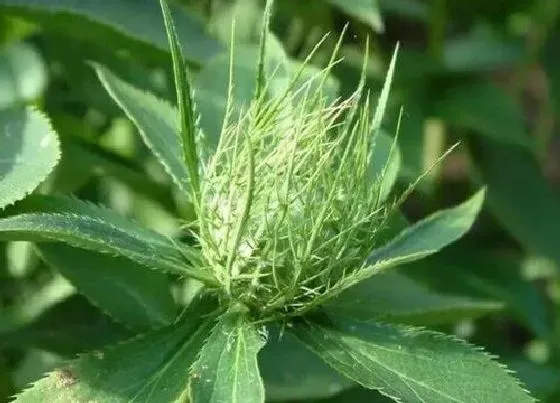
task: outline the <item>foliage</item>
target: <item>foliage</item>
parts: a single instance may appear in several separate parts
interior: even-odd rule
[[[395,401],[410,402],[557,401],[559,395],[558,195],[553,185],[558,176],[555,117],[558,113],[558,5],[547,0],[492,2],[390,0],[228,1],[115,0],[111,2],[0,0],[0,301],[0,400],[66,402],[231,402],[298,401],[306,402]]]

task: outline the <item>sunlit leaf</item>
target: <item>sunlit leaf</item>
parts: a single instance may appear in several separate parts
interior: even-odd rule
[[[136,57],[147,57],[152,50],[162,52],[167,51],[168,47],[159,7],[156,1],[115,0],[107,1],[53,0],[0,0],[0,12],[8,14],[24,17],[52,29],[65,33],[69,32],[85,40],[97,43],[111,43],[115,46],[125,47],[133,51]],[[201,63],[219,51],[221,47],[206,34],[200,21],[178,8],[174,8],[174,18],[177,24],[178,34],[189,59]],[[135,15],[131,19],[131,9]]]
[[[0,48],[0,89],[0,109],[34,100],[40,96],[46,87],[47,81],[47,74],[45,64],[38,52],[31,46],[23,43],[18,43],[4,48]]]
[[[37,187],[47,176],[52,170],[58,161],[60,152],[58,139],[49,122],[41,113],[31,109],[8,109],[0,111],[0,209],[23,198]]]
[[[189,177],[186,166],[183,161],[182,148],[182,143],[178,133],[179,128],[178,115],[176,109],[166,102],[149,93],[135,88],[116,76],[103,66],[95,64],[94,67],[102,84],[114,100],[132,121],[138,129],[146,145],[150,148],[164,168],[184,194],[189,194],[190,190]]]
[[[0,239],[23,240],[38,242],[63,242],[72,246],[127,258],[150,268],[154,268],[202,279],[208,279],[208,274],[201,269],[190,267],[186,256],[196,257],[191,250],[154,231],[143,227],[108,209],[72,199],[55,197],[37,197],[28,199],[19,206],[20,210],[24,208],[29,212],[0,219]]]
[[[187,311],[177,323],[154,332],[134,338],[129,341],[98,351],[84,355],[52,373],[47,377],[37,382],[29,389],[25,390],[16,398],[15,402],[32,402],[45,401],[56,403],[97,401],[101,402],[126,403],[133,401],[138,402],[170,402],[184,399],[191,365],[196,360],[198,351],[203,344],[211,328],[212,323],[211,319],[198,316],[209,311],[199,311],[194,307]]]
[[[463,236],[472,226],[482,206],[484,199],[485,191],[481,190],[475,194],[468,200],[459,205],[449,209],[439,211],[407,228],[386,245],[373,251],[367,261],[384,268],[423,258],[436,252]]]
[[[488,355],[457,339],[440,333],[395,325],[387,325],[332,317],[329,326],[309,321],[297,325],[293,331],[308,347],[335,369],[365,387],[378,390],[383,394],[399,401],[408,402],[469,402],[490,401],[533,402],[533,400],[514,378],[510,376],[504,367],[491,359]]]
[[[257,354],[264,344],[264,339],[255,326],[251,324],[245,315],[236,313],[227,313],[220,319],[200,352],[198,359],[193,365],[189,384],[190,388],[190,401],[194,403],[215,403],[228,402],[251,403],[264,402],[264,387],[259,371],[257,359]]]

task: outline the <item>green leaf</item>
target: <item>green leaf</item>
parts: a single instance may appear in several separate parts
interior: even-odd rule
[[[22,43],[18,43],[4,48],[0,48],[0,87],[2,90],[0,93],[0,109],[6,108],[10,106],[34,100],[40,96],[44,90],[47,84],[47,76],[46,67],[41,57],[33,46]]]
[[[535,284],[524,279],[521,273],[520,266],[516,260],[498,256],[479,249],[453,247],[438,254],[402,267],[401,272],[439,292],[473,296],[477,301],[481,299],[499,301],[538,336],[547,337],[551,331],[549,323],[550,315],[548,304],[545,297]]]
[[[542,365],[525,358],[515,357],[517,358],[508,358],[507,363],[508,367],[515,371],[519,378],[526,384],[533,395],[540,401],[545,401],[552,402],[554,398],[550,395],[558,391],[558,379],[560,379],[560,371],[557,367],[553,367],[549,365]]]
[[[264,402],[264,387],[259,371],[257,359],[257,354],[264,344],[264,338],[244,314],[232,312],[224,315],[215,327],[201,351],[198,359],[193,365],[189,382],[190,396],[191,403],[216,403],[220,402],[249,403]]]
[[[438,115],[449,123],[461,128],[472,130],[476,133],[501,142],[530,148],[532,143],[526,131],[522,112],[519,106],[513,98],[498,87],[487,82],[482,82],[472,82],[461,84],[446,90],[436,104],[435,111]]]
[[[321,359],[311,352],[295,337],[290,333],[286,332],[280,333],[279,329],[270,328],[267,342],[259,355],[259,367],[265,384],[266,396],[266,401],[287,401],[307,399],[318,399],[333,396],[356,384],[344,377],[327,365]]]
[[[504,227],[511,234],[527,249],[538,254],[550,258],[560,265],[560,250],[558,241],[560,225],[560,198],[547,183],[541,172],[540,168],[529,153],[501,146],[489,141],[484,143],[476,160],[483,181],[488,184],[488,204],[493,214]]]
[[[169,50],[160,11],[156,1],[115,0],[109,1],[56,0],[0,0],[0,12],[27,18],[50,29],[65,33],[71,32],[73,35],[95,44],[110,43],[115,46],[128,48],[137,57],[150,57],[155,51],[158,55]],[[187,56],[190,60],[201,63],[220,51],[220,45],[206,34],[200,21],[175,7],[173,12],[182,46],[188,50]]]
[[[386,325],[373,322],[364,322],[333,317],[329,326],[309,321],[296,325],[292,331],[313,351],[335,369],[365,387],[378,390],[383,394],[396,400],[406,402],[478,402],[501,401],[521,403],[534,401],[504,367],[492,360],[490,356],[457,339],[440,333],[397,325]]]
[[[194,103],[192,95],[190,75],[186,67],[181,47],[178,39],[175,25],[168,6],[166,0],[159,0],[163,13],[168,41],[170,46],[172,58],[173,72],[180,123],[180,128],[177,134],[182,148],[182,154],[184,165],[188,171],[191,182],[191,186],[192,196],[194,200],[198,200],[200,192],[199,163],[199,159],[195,141],[197,129],[195,120]]]
[[[328,302],[325,307],[327,311],[344,316],[364,320],[376,319],[394,322],[422,325],[431,325],[457,322],[463,319],[475,317],[493,312],[501,308],[502,304],[489,300],[475,299],[467,297],[441,294],[434,292],[405,276],[397,273],[386,273],[374,276],[345,291],[335,299]]]
[[[480,71],[484,72],[517,65],[523,59],[523,48],[520,43],[504,39],[500,37],[494,32],[488,29],[473,29],[471,32],[464,36],[454,38],[446,42],[443,49],[443,60],[445,67],[449,70],[456,72],[461,72],[472,73]]]
[[[113,320],[96,308],[83,296],[74,295],[51,307],[28,325],[8,332],[0,332],[0,347],[5,348],[35,348],[73,358],[76,354],[101,348],[105,345],[116,343],[132,336],[131,332],[122,326],[117,324]]]
[[[355,18],[370,25],[376,32],[383,32],[384,28],[384,25],[379,11],[378,0],[327,0],[328,2],[337,7],[342,11]]]
[[[0,332],[5,332],[20,328],[32,322],[53,306],[73,295],[76,291],[74,287],[65,279],[61,276],[57,275],[37,285],[28,286],[21,291],[15,301],[0,311]]]
[[[202,318],[209,310],[196,304],[189,308],[177,323],[148,334],[140,336],[124,343],[82,356],[37,382],[29,389],[18,395],[15,401],[20,403],[46,401],[54,403],[79,402],[110,402],[114,403],[143,402],[170,402],[184,400],[191,365],[196,359],[200,348],[203,344],[213,324],[211,318]]]
[[[367,259],[377,270],[398,265],[407,262],[417,260],[437,252],[462,237],[472,226],[482,206],[484,200],[485,190],[480,190],[468,200],[457,206],[449,209],[439,211],[409,227],[384,246],[374,250]]]
[[[68,138],[62,145],[62,158],[57,168],[53,188],[62,193],[71,193],[88,180],[91,174],[101,177],[111,177],[126,185],[136,193],[143,195],[169,209],[173,208],[172,193],[166,185],[149,177],[143,166],[135,162],[108,151],[99,146],[87,144]]]
[[[185,246],[181,246],[170,239],[156,232],[140,226],[110,210],[68,198],[48,197],[35,197],[22,202],[20,208],[25,208],[31,212],[0,219],[0,239],[23,240],[38,242],[59,241],[76,247],[125,257],[144,266],[194,277],[204,281],[210,279],[207,273],[189,266],[186,257],[197,258]]]
[[[93,252],[77,249],[61,244],[39,244],[38,248],[43,259],[65,277],[82,293],[90,299],[93,303],[118,321],[138,331],[143,331],[169,324],[173,321],[176,315],[176,308],[171,294],[169,281],[163,273],[146,270],[135,263],[127,259],[98,254]]]
[[[0,209],[21,199],[36,188],[47,176],[55,166],[59,158],[59,141],[48,120],[40,113],[31,109],[8,109],[0,111]]]
[[[177,110],[165,101],[158,98],[151,94],[135,88],[116,76],[100,64],[93,64],[99,78],[104,87],[113,99],[123,110],[139,131],[144,141],[161,163],[177,185],[185,195],[190,195],[190,184],[188,171],[183,161],[182,144],[179,136],[178,115]]]

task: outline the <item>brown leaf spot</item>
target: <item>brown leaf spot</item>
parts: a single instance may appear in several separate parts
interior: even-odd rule
[[[70,370],[66,369],[62,369],[55,372],[55,384],[57,388],[66,388],[71,386],[76,383],[78,379],[77,378]]]

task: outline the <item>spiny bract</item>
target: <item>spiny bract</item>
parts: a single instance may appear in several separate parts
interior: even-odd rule
[[[363,82],[349,99],[329,101],[324,90],[324,84],[334,62],[328,67],[303,84],[295,77],[282,93],[267,99],[263,96],[257,97],[232,122],[224,126],[216,152],[203,167],[200,213],[200,242],[205,265],[211,270],[227,296],[248,306],[264,316],[275,314],[296,314],[306,310],[343,280],[362,269],[387,216],[388,208],[382,203],[380,182],[384,179],[372,174],[372,156],[384,104],[383,96],[389,88],[387,82],[374,117],[370,111],[369,95],[364,95]],[[388,77],[392,74],[393,62]]]

